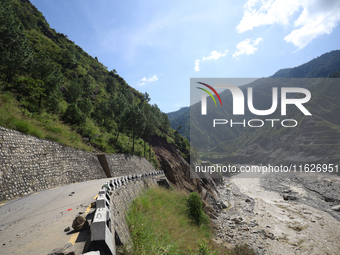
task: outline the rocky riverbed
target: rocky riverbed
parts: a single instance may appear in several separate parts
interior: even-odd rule
[[[321,175],[304,174],[265,176],[249,176],[249,174],[242,174],[229,178],[225,178],[223,184],[218,187],[220,197],[215,206],[218,216],[214,220],[217,230],[215,242],[227,247],[238,244],[247,244],[255,250],[257,254],[340,254],[340,178],[332,175],[321,176]]]

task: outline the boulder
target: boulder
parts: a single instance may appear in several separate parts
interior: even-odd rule
[[[219,209],[224,209],[228,207],[224,202],[224,200],[223,202],[220,198],[217,202],[217,207],[218,205]]]
[[[89,224],[85,217],[81,215],[78,215],[74,220],[72,224],[72,228],[76,231],[79,231],[88,227],[89,225]]]
[[[340,205],[335,205],[337,206],[333,206],[331,209],[335,211],[340,211]]]
[[[75,255],[75,250],[74,246],[70,243],[68,243],[62,248],[57,248],[55,249],[50,253],[47,255]]]
[[[286,200],[297,200],[298,198],[296,196],[292,195],[283,195],[283,199]]]
[[[235,222],[236,224],[240,224],[243,220],[243,218],[238,216],[233,216],[229,219]]]

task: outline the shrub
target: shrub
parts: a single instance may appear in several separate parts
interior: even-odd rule
[[[16,125],[16,129],[21,132],[25,133],[29,133],[27,132],[31,129],[30,128],[28,123],[23,121],[19,121]]]
[[[189,211],[189,215],[195,222],[198,226],[202,221],[203,217],[202,204],[201,200],[199,196],[196,192],[192,192],[187,200],[187,203]]]
[[[42,133],[39,129],[35,128],[32,128],[29,132],[28,134],[34,136],[41,138],[45,138],[44,137],[43,131]]]
[[[254,255],[256,254],[254,250],[250,248],[247,244],[243,244],[241,245],[236,245],[233,249],[228,252],[227,251],[227,255]]]
[[[67,108],[63,116],[63,121],[64,119],[65,123],[68,123],[72,125],[80,125],[86,121],[86,117],[81,111],[75,103],[71,103]]]
[[[189,249],[191,253],[189,254],[194,255],[218,255],[218,251],[213,251],[209,246],[207,241],[206,240],[202,240],[198,242],[199,246],[198,245],[198,250],[194,253],[191,252],[191,249]]]

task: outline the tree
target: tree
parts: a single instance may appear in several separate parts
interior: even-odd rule
[[[90,117],[90,115],[93,110],[93,106],[91,100],[88,98],[83,98],[82,100],[77,103],[77,105],[82,112],[88,117]]]
[[[0,4],[0,66],[5,69],[5,82],[11,83],[13,78],[15,74],[18,70],[23,70],[27,69],[28,65],[32,60],[32,56],[33,52],[29,45],[29,44],[25,35],[20,29],[20,23],[18,19],[13,11],[11,2],[7,0],[2,0]]]
[[[156,129],[157,119],[156,121],[156,116],[154,115],[152,107],[146,103],[145,103],[141,106],[143,107],[143,111],[145,115],[146,119],[146,122],[144,131],[142,135],[142,137],[144,141],[144,157],[146,154],[146,150],[145,141],[150,138],[151,135],[153,135]],[[150,150],[149,151],[149,160],[151,157],[151,148],[149,145]]]
[[[21,105],[23,106],[31,112],[37,111],[38,110],[39,100],[42,94],[43,95],[45,96],[44,91],[45,91],[44,86],[44,82],[38,79],[34,79],[30,77],[26,77],[28,78],[22,78],[18,79],[18,80],[13,88],[15,88],[17,93],[18,93],[18,101],[19,99]]]
[[[132,105],[134,102],[134,94],[131,92],[132,91],[126,88],[125,87],[122,91],[122,93],[125,97],[127,102],[128,102],[128,104]]]
[[[81,111],[75,103],[71,103],[67,108],[63,116],[63,120],[66,122],[64,123],[68,123],[72,125],[80,125],[86,121],[86,117]]]
[[[111,94],[112,96],[115,93],[116,89],[116,79],[109,75],[107,76],[106,76],[105,80],[106,88],[107,92]]]
[[[111,132],[114,127],[114,113],[111,109],[110,107],[110,103],[107,101],[103,101],[102,103],[98,104],[96,108],[94,113],[92,115],[93,118],[96,119],[97,122],[101,128],[104,128],[106,132]]]
[[[199,196],[196,192],[191,192],[193,193],[190,193],[189,197],[187,200],[187,205],[189,209],[189,215],[195,222],[198,226],[201,222],[203,217],[202,204],[201,200]]]
[[[135,105],[128,107],[130,108],[128,112],[127,119],[127,128],[131,133],[133,141],[132,151],[134,152],[135,139],[141,137],[144,131],[146,123],[146,118],[144,112],[136,105]]]
[[[69,102],[73,103],[77,102],[77,100],[81,97],[83,92],[82,85],[80,80],[73,80],[71,85],[69,87],[67,91],[67,93],[69,98]]]
[[[117,143],[120,132],[121,133],[126,129],[127,117],[129,113],[130,108],[129,108],[126,100],[124,95],[123,94],[119,92],[117,96],[111,96],[109,102],[110,109],[113,111],[113,115],[115,116],[114,120],[116,124],[116,135],[115,144]]]
[[[148,93],[146,92],[143,94],[142,94],[145,101],[148,102],[152,99],[150,98]]]
[[[129,108],[125,109],[123,109],[118,116],[117,115],[115,119],[116,125],[116,135],[115,144],[117,143],[120,132],[121,133],[126,129],[127,117],[129,114]]]
[[[115,116],[117,116],[124,110],[128,107],[128,105],[127,100],[126,100],[124,95],[123,94],[119,92],[116,96],[111,96],[109,100],[109,106],[110,108],[113,112]]]
[[[60,90],[59,89],[62,85],[63,81],[63,77],[61,73],[60,67],[46,55],[41,53],[38,54],[35,62],[34,67],[31,73],[32,74],[32,78],[43,81],[42,88],[41,88],[43,93],[40,93],[39,98],[38,105],[38,109],[41,110],[43,99],[51,99],[57,97],[56,100],[58,100],[58,97],[61,98]]]
[[[162,113],[157,104],[153,104],[151,110],[152,108],[153,115],[154,113],[156,123],[155,124],[156,127],[160,127],[162,122]]]
[[[81,80],[83,80],[79,83],[81,84],[82,82],[83,86],[83,94],[87,97],[91,97],[93,94],[95,90],[95,87],[92,80],[93,78],[92,79],[89,75],[85,75]]]
[[[162,128],[165,133],[168,133],[170,128],[170,122],[166,113],[162,113]]]

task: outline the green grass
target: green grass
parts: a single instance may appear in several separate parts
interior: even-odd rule
[[[89,151],[93,150],[91,147],[83,143],[81,136],[69,127],[65,125],[55,116],[45,113],[38,115],[32,115],[21,109],[16,100],[10,93],[6,92],[6,93],[0,95],[0,126],[1,126],[16,130],[33,136],[58,142],[65,145]]]
[[[152,255],[167,254],[171,255],[178,254],[198,255],[229,254],[235,255],[248,254],[255,254],[246,252],[253,252],[245,245],[239,246],[232,250],[226,251],[221,247],[217,247],[211,240],[213,233],[208,218],[198,226],[188,216],[187,200],[188,196],[186,193],[178,191],[171,191],[157,187],[152,187],[133,202],[126,216],[132,239],[132,250],[128,252],[126,250],[124,254]],[[238,248],[241,252],[234,249]]]
[[[91,145],[103,152],[110,153],[130,153],[140,156],[144,156],[157,168],[159,167],[159,163],[151,147],[151,157],[149,157],[149,144],[146,142],[146,155],[144,155],[144,141],[141,139],[135,139],[135,151],[132,153],[132,139],[125,134],[120,134],[116,144],[109,142],[111,141],[115,141],[116,135],[111,133],[103,132],[100,129],[91,119],[87,119],[86,123],[76,129],[69,126],[60,121],[58,115],[49,114],[45,112],[39,113],[29,113],[26,109],[21,107],[19,103],[10,92],[5,92],[0,95],[0,126],[1,126],[16,130],[26,134],[60,143],[72,147],[92,152],[93,148],[83,141],[82,136],[76,132],[80,130],[83,136],[90,138]]]

